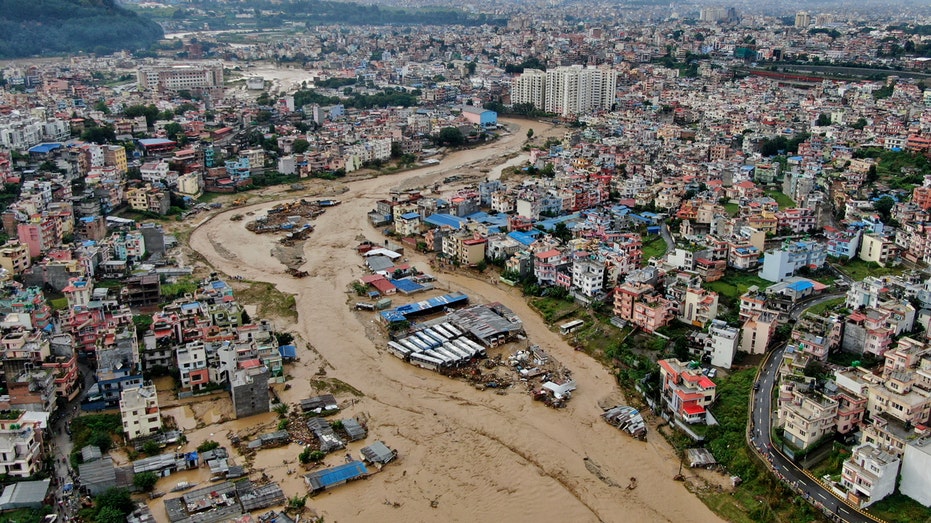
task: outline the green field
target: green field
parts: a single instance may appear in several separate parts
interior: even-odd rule
[[[650,258],[653,257],[659,258],[665,254],[667,250],[667,246],[662,236],[657,236],[649,241],[644,243],[642,249],[642,265],[646,266]]]
[[[796,203],[787,195],[777,190],[765,190],[765,195],[775,199],[781,209],[792,208],[796,207]]]
[[[931,510],[908,497],[897,492],[867,508],[868,513],[881,519],[889,523],[899,523],[924,522],[931,521]]]
[[[857,258],[848,261],[843,264],[836,264],[835,267],[855,281],[861,281],[867,276],[877,276],[877,277],[902,274],[906,269],[903,267],[881,267],[874,263],[861,260]]]
[[[722,279],[712,282],[708,282],[703,285],[708,289],[716,292],[724,298],[735,301],[746,292],[750,286],[757,286],[762,290],[773,283],[762,279],[754,272],[739,272],[728,270]]]

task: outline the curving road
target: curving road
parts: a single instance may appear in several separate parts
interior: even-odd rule
[[[759,391],[752,394],[751,423],[751,441],[763,458],[769,462],[772,469],[783,481],[796,487],[813,504],[819,504],[824,507],[824,511],[839,520],[851,523],[873,523],[877,520],[862,513],[857,509],[836,497],[832,492],[810,476],[782,453],[773,449],[771,439],[772,417],[772,393],[776,383],[776,376],[786,345],[784,344],[769,354],[762,366],[759,376]],[[791,311],[790,316],[793,323],[798,319],[803,311],[810,307],[837,297],[843,293],[831,293],[797,306]]]

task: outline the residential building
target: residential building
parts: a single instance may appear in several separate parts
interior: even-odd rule
[[[818,442],[824,437],[833,433],[835,429],[835,420],[838,404],[836,400],[817,392],[804,392],[796,388],[792,392],[792,399],[780,405],[778,417],[778,422],[784,430],[784,439],[799,449],[805,449]]]
[[[740,329],[728,326],[726,322],[719,320],[713,319],[709,328],[709,341],[711,357],[711,365],[722,368],[730,369],[739,344],[739,337]]]
[[[761,354],[765,353],[774,334],[777,326],[778,314],[771,311],[766,310],[754,314],[743,323],[740,350],[752,354]]]
[[[6,419],[0,419],[0,473],[11,477],[24,478],[32,476],[41,470],[43,466],[42,457],[44,425],[47,424],[47,414],[39,417],[34,416],[35,412],[20,412]]]
[[[156,433],[162,426],[156,388],[153,384],[123,389],[119,405],[122,421],[123,429],[130,440]]]
[[[605,268],[604,264],[588,261],[577,261],[572,264],[572,287],[585,296],[590,298],[599,294],[603,291],[604,283]]]
[[[689,287],[686,291],[680,312],[679,319],[684,322],[697,327],[703,327],[709,322],[713,320],[717,317],[718,309],[718,293],[700,288]]]
[[[544,104],[546,88],[547,74],[540,70],[527,68],[521,74],[512,81],[510,95],[512,105],[523,104],[531,104],[536,108],[543,108]]]
[[[853,447],[851,456],[842,465],[841,484],[847,492],[847,499],[861,508],[865,508],[885,498],[894,492],[900,464],[900,459],[882,450],[871,444],[867,443]]]
[[[931,507],[931,466],[931,438],[925,435],[915,440],[908,442],[904,447],[904,453],[902,457],[901,476],[899,486],[900,492],[927,507]]]
[[[860,249],[858,255],[861,260],[868,262],[874,262],[884,267],[894,259],[899,252],[892,238],[886,235],[873,233],[867,233],[862,236]]]
[[[689,424],[705,423],[707,419],[707,409],[714,402],[716,394],[716,386],[713,381],[703,374],[700,368],[692,369],[677,359],[666,359],[657,361],[660,367],[662,391],[662,399],[665,409],[671,411],[675,418]]]
[[[137,73],[137,83],[140,90],[152,89],[162,91],[195,90],[199,88],[222,88],[224,84],[222,64],[200,66],[194,65],[177,65],[169,67],[140,67]]]
[[[760,278],[773,282],[779,282],[786,278],[795,274],[797,270],[806,267],[813,270],[821,268],[826,263],[826,249],[824,245],[813,241],[798,241],[796,242],[787,242],[781,249],[774,249],[766,252],[764,257],[763,266],[759,273]]]

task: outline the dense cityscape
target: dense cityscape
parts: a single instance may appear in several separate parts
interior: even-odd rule
[[[367,4],[318,0],[0,1],[0,351],[0,522],[214,522],[539,520],[559,515],[572,521],[923,521],[931,519],[931,10],[925,3],[652,4],[553,2],[448,4],[414,1]]]

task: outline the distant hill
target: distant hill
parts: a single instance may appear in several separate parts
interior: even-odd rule
[[[74,53],[79,51],[107,53],[123,49],[133,50],[147,47],[164,35],[158,24],[135,14],[116,5],[115,0],[0,0],[0,58],[7,58]]]

